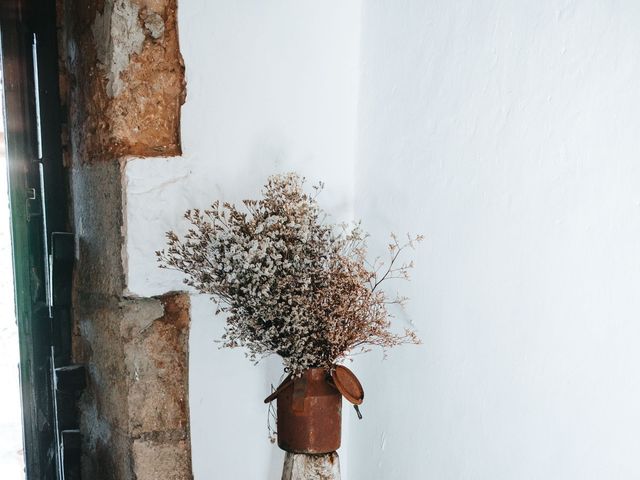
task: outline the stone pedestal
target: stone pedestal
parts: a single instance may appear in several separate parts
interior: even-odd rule
[[[285,459],[282,480],[340,480],[340,473],[339,458],[337,452],[319,455],[297,454],[287,452]]]

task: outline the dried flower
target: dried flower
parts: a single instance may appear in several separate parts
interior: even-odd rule
[[[400,335],[390,332],[388,304],[403,304],[404,298],[389,299],[379,285],[392,278],[407,278],[411,263],[398,265],[400,253],[422,237],[409,237],[402,245],[394,235],[389,250],[391,257],[387,263],[376,260],[372,266],[366,259],[366,235],[357,224],[351,228],[323,223],[324,215],[317,202],[317,196],[322,189],[322,184],[315,187],[315,196],[304,192],[304,179],[293,173],[269,177],[260,200],[244,200],[242,210],[229,203],[214,202],[210,209],[186,211],[185,217],[192,226],[182,238],[172,232],[167,232],[168,248],[156,253],[161,267],[176,269],[186,274],[185,283],[202,293],[208,294],[219,304],[218,312],[227,312],[226,328],[222,340],[225,347],[245,347],[253,361],[274,353],[282,357],[286,368],[296,376],[312,366],[329,368],[349,353],[375,346],[386,348],[405,343],[420,343],[415,333],[409,330]]]

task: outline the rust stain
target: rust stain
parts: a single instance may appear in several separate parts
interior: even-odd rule
[[[340,447],[341,439],[341,411],[342,397],[340,393],[330,381],[329,372],[321,367],[306,370],[300,378],[286,379],[282,386],[277,389],[277,430],[278,444],[281,449],[294,453],[322,454],[335,451]],[[264,401],[270,400],[271,396]]]

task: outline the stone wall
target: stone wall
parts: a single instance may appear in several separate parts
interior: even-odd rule
[[[72,81],[70,93],[70,121],[83,128],[70,129],[70,139],[74,149],[82,162],[108,161],[127,156],[168,156],[180,154],[180,108],[185,99],[184,66],[179,50],[176,22],[176,0],[63,0],[65,30],[63,46]]]
[[[175,0],[59,0],[61,68],[61,96],[66,117],[66,162],[70,167],[73,222],[79,243],[77,265],[74,281],[74,361],[87,365],[88,385],[80,404],[83,442],[83,478],[93,480],[192,479],[188,403],[188,356],[189,300],[187,295],[177,293],[151,298],[128,298],[125,282],[123,167],[128,157],[176,155],[180,153],[179,123],[181,106],[185,97],[184,70],[178,46]]]

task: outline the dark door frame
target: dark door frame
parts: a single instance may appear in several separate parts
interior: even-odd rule
[[[4,93],[6,149],[7,156],[16,303],[20,348],[20,374],[23,416],[26,471],[28,480],[51,480],[64,478],[60,431],[74,427],[74,420],[60,414],[60,398],[56,390],[56,368],[71,363],[70,299],[62,299],[60,292],[70,292],[69,285],[55,285],[56,250],[69,257],[69,237],[60,240],[68,230],[67,176],[62,157],[55,0],[1,0],[0,5],[0,37]]]

